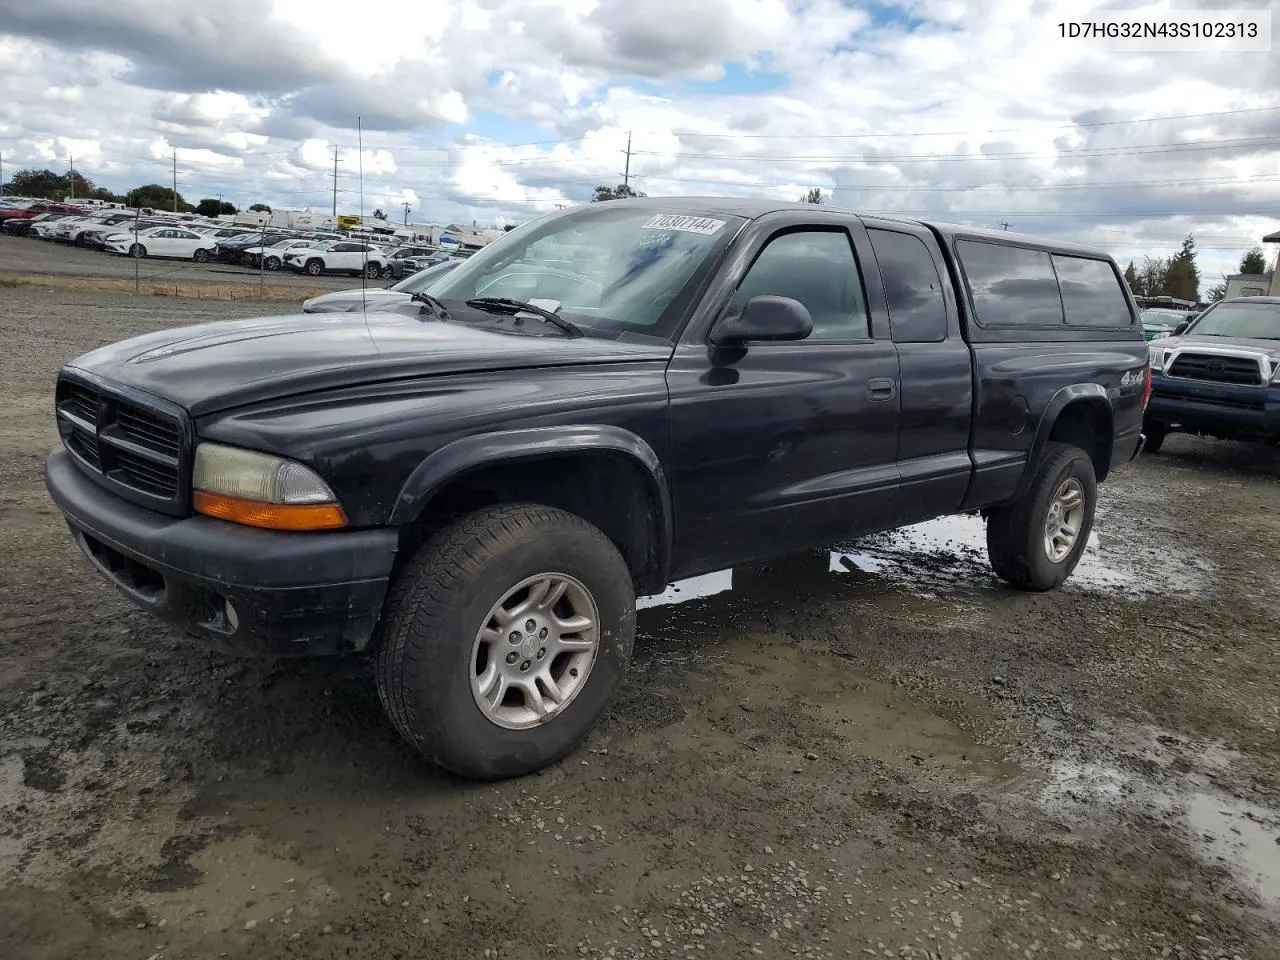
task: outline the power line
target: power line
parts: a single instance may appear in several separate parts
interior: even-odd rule
[[[902,133],[875,133],[818,135],[798,134],[762,134],[740,133],[711,134],[692,131],[676,132],[677,136],[739,139],[794,139],[801,140],[864,139],[902,137],[945,136],[967,136],[979,134],[1033,132],[1054,129],[1092,128],[1143,123],[1195,119],[1266,112],[1280,110],[1280,105],[1264,107],[1249,108],[1193,114],[1174,115],[1118,120],[1059,124],[1047,127],[1027,127],[997,128],[982,130],[961,130]]]
[[[1221,177],[1082,182],[1059,184],[1000,184],[996,183],[936,186],[903,184],[870,184],[836,183],[822,185],[828,190],[919,192],[1028,191],[1051,190],[1072,190],[1106,188],[1127,188],[1137,186],[1202,186],[1210,184],[1224,185],[1273,182],[1280,181],[1280,175],[1262,175],[1254,177]],[[799,184],[793,183],[690,178],[635,174],[638,179],[650,181],[780,189],[793,189]],[[565,182],[568,178],[556,178],[545,182]],[[518,181],[525,185],[541,181]]]

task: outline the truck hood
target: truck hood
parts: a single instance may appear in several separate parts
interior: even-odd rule
[[[304,301],[303,305],[304,311],[327,312],[348,312],[361,310],[366,303],[374,309],[382,309],[391,304],[410,302],[411,294],[384,288],[372,288],[363,290],[355,288],[317,296]]]
[[[673,350],[667,344],[631,343],[593,337],[535,336],[497,332],[492,325],[426,320],[390,313],[370,312],[356,316],[345,314],[292,315],[210,323],[147,334],[98,348],[72,361],[69,368],[140,390],[183,406],[194,418],[247,404],[320,390],[375,382],[455,373],[497,371],[529,367],[649,361],[665,362]]]
[[[1215,348],[1225,350],[1241,349],[1264,354],[1274,359],[1280,358],[1280,340],[1188,335],[1177,337],[1163,337],[1150,341],[1151,345],[1169,349],[1182,349]]]

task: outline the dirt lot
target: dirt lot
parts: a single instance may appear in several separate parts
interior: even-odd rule
[[[154,960],[204,957],[727,958],[1280,957],[1280,459],[1274,450],[1171,438],[1162,454],[1131,464],[1104,487],[1098,542],[1068,587],[1047,597],[1014,594],[992,581],[975,521],[960,517],[779,563],[700,579],[645,604],[634,663],[623,696],[583,751],[543,775],[486,787],[457,782],[416,760],[388,728],[363,662],[269,664],[226,659],[179,640],[117,597],[78,554],[42,488],[42,458],[55,442],[50,394],[57,365],[94,345],[167,324],[279,310],[279,306],[0,289],[0,549],[9,559],[0,606],[0,957]]]

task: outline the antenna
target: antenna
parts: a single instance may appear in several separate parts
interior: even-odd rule
[[[358,132],[358,147],[359,163],[358,167],[359,185],[359,199],[360,221],[362,228],[364,215],[363,196],[363,159],[362,136],[362,118],[357,116]],[[361,239],[362,257],[361,284],[362,294],[362,307],[367,306],[367,271],[368,245],[366,240]]]

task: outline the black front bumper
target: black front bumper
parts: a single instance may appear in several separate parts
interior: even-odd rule
[[[109,493],[80,471],[64,448],[58,448],[48,457],[45,474],[47,487],[86,556],[126,597],[152,614],[215,647],[236,652],[278,656],[309,656],[359,651],[368,645],[380,616],[398,546],[398,533],[393,529],[307,533],[291,533],[260,530],[200,516],[172,518],[129,503]]]

